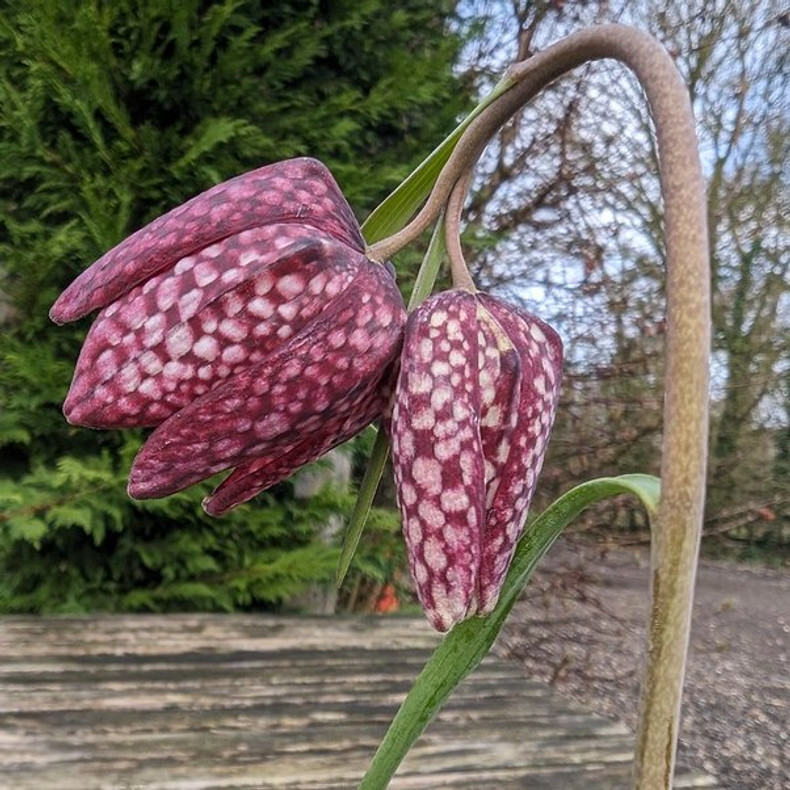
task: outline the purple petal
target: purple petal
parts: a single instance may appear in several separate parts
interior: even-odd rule
[[[510,472],[506,467],[511,451],[519,414],[522,377],[522,364],[514,345],[501,327],[481,303],[477,306],[479,341],[478,367],[481,392],[480,428],[485,470],[486,516],[481,543],[481,560],[478,578],[477,607],[487,607],[497,596],[515,545],[515,537],[503,530],[497,518],[491,515],[496,513],[497,493]]]
[[[358,251],[364,251],[364,244],[355,218],[332,176],[323,164],[313,159],[301,158],[276,163],[244,174],[211,188],[145,226],[112,249],[85,271],[63,292],[50,311],[50,319],[60,324],[80,318],[93,310],[107,306],[134,287],[186,257],[217,241],[251,228],[274,223],[291,222],[312,227],[330,235]]]
[[[434,627],[443,632],[465,617],[474,606],[484,512],[484,474],[479,424],[480,392],[477,367],[478,341],[476,314],[477,304],[473,295],[454,290],[429,298],[408,319],[391,426],[393,463],[411,571],[423,609]]]
[[[174,268],[138,287],[100,314],[86,338],[64,408],[68,420],[74,424],[103,428],[151,426],[158,424],[228,378],[257,363],[320,314],[327,304],[350,284],[361,266],[371,265],[363,257],[337,241],[302,226],[274,225],[243,232],[178,263]]]
[[[518,420],[511,435],[508,455],[499,473],[499,483],[486,513],[486,531],[479,583],[480,593],[478,614],[487,614],[496,605],[503,580],[522,529],[543,461],[558,402],[562,367],[562,343],[555,331],[535,317],[488,295],[481,294],[477,297],[504,330],[518,352],[521,367]]]
[[[339,413],[349,393],[367,388],[376,381],[397,353],[405,314],[400,294],[383,267],[366,262],[350,287],[330,304],[309,326],[260,363],[239,373],[169,418],[155,430],[137,456],[130,475],[129,493],[136,498],[165,496],[220,471],[250,462],[261,456],[281,454],[293,448],[295,435],[306,436]]]
[[[384,401],[379,382],[374,382],[370,386],[351,392],[336,405],[334,417],[316,419],[315,425],[306,425],[302,428],[310,433],[306,439],[301,435],[292,437],[291,444],[280,448],[279,452],[237,467],[203,502],[204,508],[209,515],[220,515],[288,477],[301,466],[316,460],[335,447],[351,438],[380,416]]]

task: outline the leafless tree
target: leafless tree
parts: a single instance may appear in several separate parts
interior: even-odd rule
[[[662,210],[650,120],[637,84],[614,62],[590,65],[555,85],[509,123],[485,153],[468,207],[467,248],[480,283],[521,299],[562,330],[568,357],[564,402],[544,480],[550,489],[582,476],[630,471],[655,471],[660,430],[661,366],[664,327]],[[790,483],[781,463],[788,439],[787,369],[790,362],[790,208],[785,169],[790,141],[786,92],[790,23],[778,0],[692,0],[688,2],[532,2],[473,3],[477,18],[486,21],[467,52],[467,66],[482,88],[511,60],[524,58],[572,30],[596,22],[621,20],[654,33],[674,56],[692,94],[708,183],[714,303],[713,366],[715,420],[712,428],[709,518],[714,528],[731,509],[746,509],[748,524],[780,531],[790,523]]]

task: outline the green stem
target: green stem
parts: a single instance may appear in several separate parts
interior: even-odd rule
[[[386,787],[413,744],[462,680],[474,670],[488,653],[508,616],[540,560],[563,530],[578,513],[595,502],[623,493],[636,494],[652,515],[659,495],[658,480],[644,475],[627,475],[615,478],[604,478],[581,484],[562,496],[526,527],[519,541],[505,579],[497,606],[487,617],[472,617],[456,625],[435,650],[418,676],[381,742],[368,770],[359,786],[359,790],[381,790]]]

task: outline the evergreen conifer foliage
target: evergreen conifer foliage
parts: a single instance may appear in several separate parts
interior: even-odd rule
[[[383,0],[330,3],[307,1],[260,3],[247,0],[199,1],[7,0],[0,17],[0,611],[231,609],[277,604],[312,581],[333,576],[337,552],[313,540],[314,526],[349,503],[330,491],[306,502],[295,502],[287,482],[220,520],[203,517],[195,490],[160,501],[134,504],[125,494],[125,478],[141,436],[78,429],[67,426],[60,410],[87,321],[57,330],[47,319],[48,308],[67,282],[114,244],[158,215],[220,181],[271,161],[298,155],[314,155],[329,164],[358,213],[371,206],[394,186],[450,128],[464,101],[450,69],[459,43],[446,29],[453,3],[404,2],[393,8]]]

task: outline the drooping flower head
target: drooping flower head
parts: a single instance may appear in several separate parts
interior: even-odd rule
[[[455,289],[429,298],[408,317],[391,422],[393,466],[411,570],[421,604],[433,626],[443,632],[470,615],[490,613],[495,605],[534,491],[557,406],[562,363],[562,344],[557,334],[542,321],[490,295]]]
[[[321,163],[305,157],[257,169],[212,188],[149,224],[104,255],[69,286],[51,309],[51,318],[60,324],[101,309],[85,341],[63,411],[71,423],[98,428],[157,426],[133,463],[128,491],[137,498],[165,496],[227,468],[234,470],[204,504],[209,513],[220,513],[251,497],[358,432],[381,414],[387,375],[399,348],[405,314],[402,299],[388,269],[367,259],[359,227],[329,171]]]

